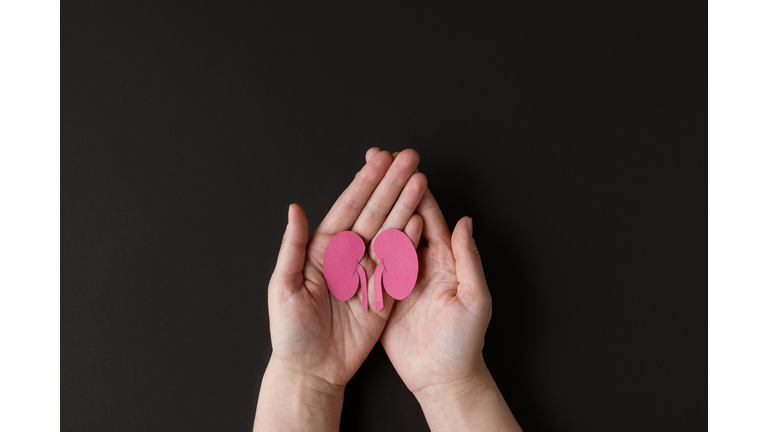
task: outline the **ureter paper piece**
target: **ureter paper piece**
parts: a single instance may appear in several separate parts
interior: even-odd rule
[[[364,311],[368,312],[368,302],[367,283],[367,279],[365,271],[363,267],[358,263],[357,266],[357,271],[360,281],[360,285],[362,298],[361,298]]]
[[[360,282],[365,280],[365,272],[359,264],[365,253],[366,247],[361,237],[350,231],[343,231],[333,237],[326,249],[323,260],[323,274],[330,292],[340,301],[347,301],[355,294]]]
[[[376,308],[377,312],[383,310],[383,304],[382,281],[384,268],[383,264],[376,267],[374,277],[374,292],[375,296]]]

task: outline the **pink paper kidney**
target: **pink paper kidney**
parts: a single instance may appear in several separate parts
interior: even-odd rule
[[[365,271],[359,263],[366,251],[366,247],[362,238],[352,231],[343,231],[334,236],[328,245],[324,254],[323,269],[324,277],[329,290],[339,301],[348,301],[356,292],[359,285],[362,291],[362,304],[364,310],[368,311],[367,288],[367,281]]]
[[[374,289],[377,312],[383,308],[383,301],[382,286],[389,295],[398,300],[404,299],[413,291],[418,275],[418,258],[412,242],[403,232],[396,229],[389,229],[380,233],[374,242],[373,249],[381,264],[376,268],[374,276]]]

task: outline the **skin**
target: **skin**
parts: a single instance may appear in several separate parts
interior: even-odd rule
[[[426,177],[417,171],[419,156],[413,149],[393,154],[372,147],[366,154],[366,165],[336,203],[311,238],[307,238],[307,217],[298,205],[291,204],[288,223],[275,270],[269,285],[269,312],[273,353],[263,379],[257,408],[254,430],[339,430],[344,388],[379,339],[398,373],[420,403],[430,427],[434,431],[482,430],[487,431],[520,431],[519,427],[497,387],[482,357],[484,337],[491,315],[491,299],[477,248],[472,237],[472,221],[467,216],[459,221],[452,236],[434,198],[426,187]],[[372,276],[378,261],[370,246],[377,233],[389,228],[402,229],[418,249],[420,272],[415,288],[409,297],[396,303],[386,294],[383,311],[375,313]],[[362,311],[360,292],[347,302],[340,302],[329,293],[322,275],[322,256],[331,238],[337,233],[349,229],[358,233],[370,248],[361,263],[369,276],[369,312]]]

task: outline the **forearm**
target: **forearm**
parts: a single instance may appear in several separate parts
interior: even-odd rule
[[[338,431],[343,401],[343,388],[334,387],[317,378],[297,374],[286,371],[272,357],[264,375],[259,395],[253,431]]]
[[[454,431],[522,431],[484,363],[479,373],[460,382],[437,386],[431,386],[415,393],[416,397],[422,408],[430,428],[433,432]]]

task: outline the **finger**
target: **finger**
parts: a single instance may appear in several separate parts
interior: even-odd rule
[[[457,224],[452,237],[452,247],[453,253],[456,263],[456,276],[459,283],[458,292],[458,296],[473,303],[475,299],[479,299],[486,294],[488,290],[479,252],[472,234],[472,220],[468,217],[464,217]]]
[[[376,147],[372,147],[366,152],[366,156],[365,157],[366,163],[369,162],[372,157],[376,154],[381,151],[380,148]]]
[[[451,246],[451,235],[444,217],[434,197],[428,188],[426,190],[422,199],[416,209],[416,213],[420,214],[424,220],[424,226],[422,235],[429,245],[442,245]]]
[[[316,231],[333,236],[342,231],[349,230],[353,225],[371,196],[387,173],[392,163],[392,158],[389,152],[383,151],[375,154],[357,175],[351,184],[341,195],[318,227]]]
[[[409,237],[413,244],[416,249],[420,241],[423,227],[423,220],[421,216],[417,214],[413,214],[407,223],[403,231]]]
[[[379,230],[405,185],[411,177],[419,162],[419,154],[414,150],[406,150],[400,154],[396,162],[393,162],[386,174],[370,197],[352,226],[352,230],[361,236],[367,245]],[[382,152],[374,156],[372,162],[378,158]]]
[[[276,286],[287,287],[294,291],[298,290],[302,286],[303,280],[303,273],[308,237],[308,224],[306,215],[302,208],[297,204],[291,204],[289,207],[288,223],[283,238],[272,280]],[[269,287],[273,286],[272,282]]]
[[[427,179],[425,175],[421,173],[415,173],[410,178],[400,194],[394,206],[379,230],[379,233],[386,229],[393,228],[401,230],[405,227],[421,200],[427,188]]]

